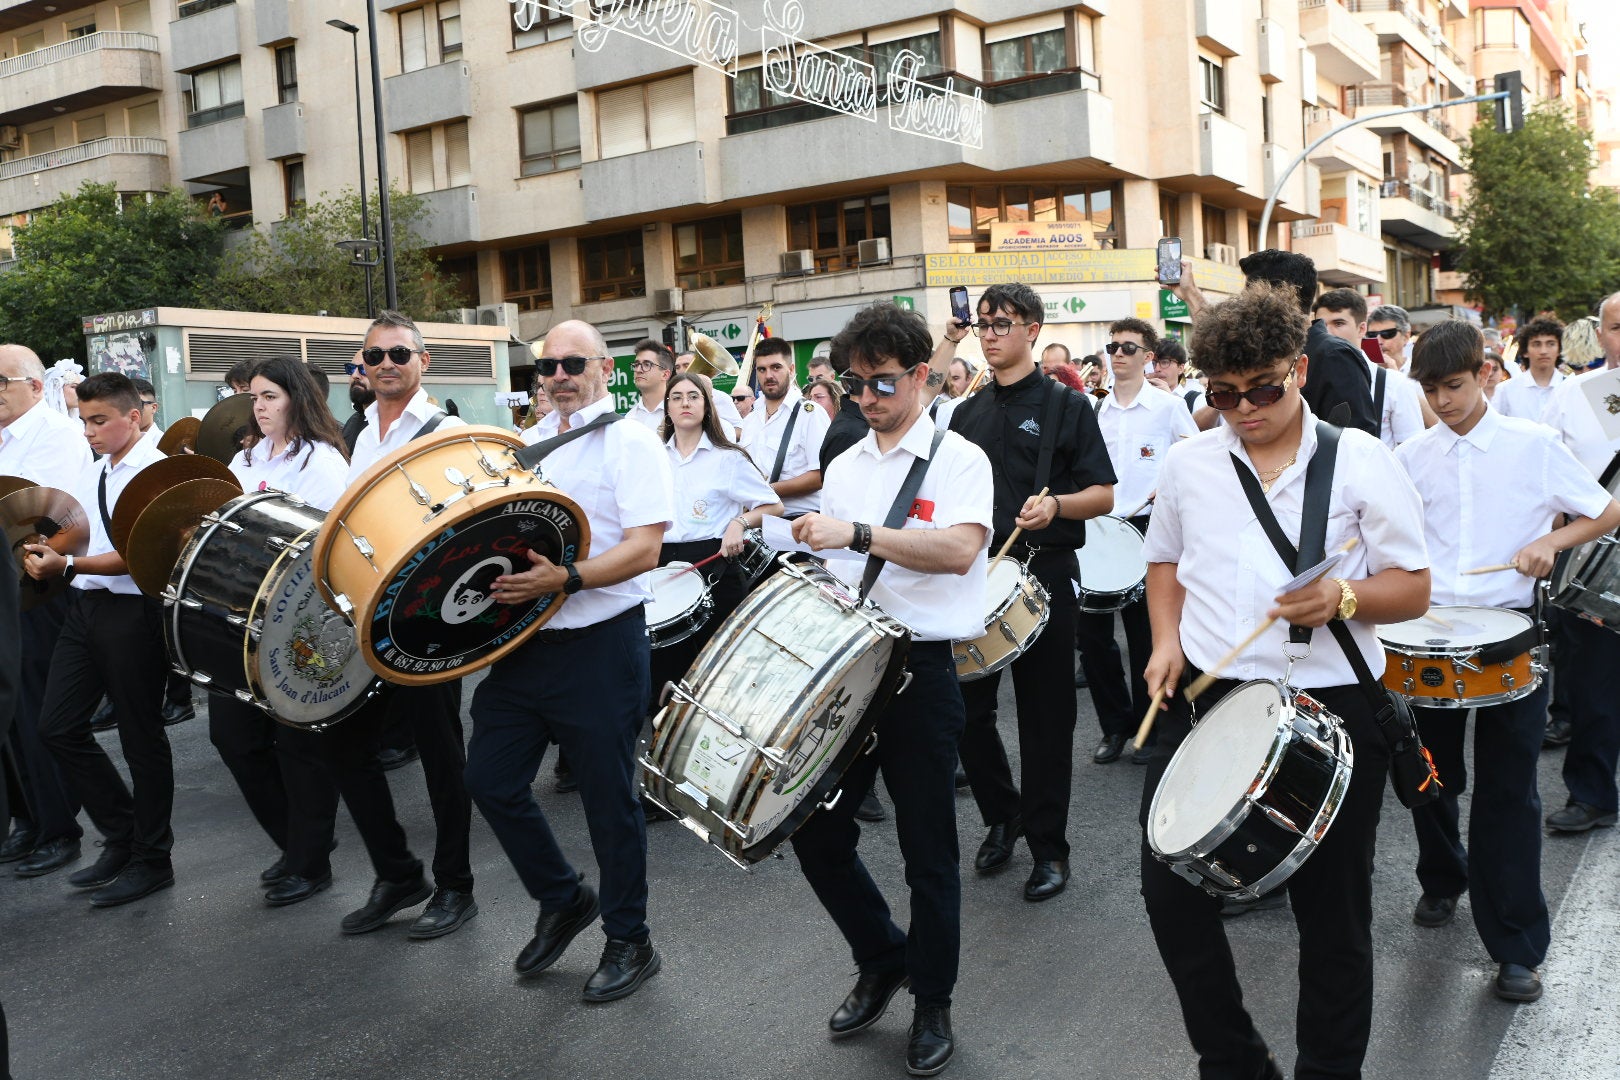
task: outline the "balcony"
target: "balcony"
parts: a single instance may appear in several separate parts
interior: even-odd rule
[[[1240,0],[1194,0],[1197,43],[1224,56],[1233,56],[1244,52],[1244,37],[1251,24],[1244,16],[1244,6]]]
[[[470,117],[472,112],[470,67],[466,62],[457,60],[390,77],[384,83],[388,129],[395,133],[413,130],[444,122]]]
[[[170,65],[174,71],[189,72],[204,68],[241,55],[241,48],[238,24],[238,5],[232,1],[220,5],[196,9],[187,5],[182,17],[170,23]]]
[[[261,46],[274,46],[288,41],[296,37],[292,21],[292,0],[255,0],[255,21],[256,41]]]
[[[289,102],[262,110],[264,149],[264,157],[274,160],[302,155],[307,152],[304,113],[304,106],[298,102]]]
[[[1320,182],[1310,174],[1307,162],[1295,167],[1283,186],[1279,187],[1284,171],[1300,152],[1291,147],[1267,143],[1262,146],[1262,168],[1263,190],[1266,195],[1276,194],[1280,206],[1309,217],[1316,217],[1320,212]]]
[[[1316,63],[1319,74],[1339,85],[1350,85],[1378,78],[1381,71],[1378,36],[1368,29],[1337,0],[1301,0],[1299,14],[1299,32]]]
[[[0,32],[6,32],[56,16],[96,6],[96,0],[0,0]]]
[[[0,216],[38,209],[78,190],[86,180],[114,184],[120,192],[162,191],[171,184],[167,143],[164,139],[119,137],[94,140],[49,153],[14,159],[0,164]]]
[[[1462,134],[1436,102],[1436,107],[1425,113],[1410,113],[1374,119],[1366,125],[1370,130],[1383,134],[1403,132],[1454,162],[1460,161],[1460,150],[1456,140]],[[1362,84],[1345,90],[1345,99],[1352,116],[1376,115],[1395,109],[1423,103],[1411,98],[1404,88],[1394,84],[1378,82]]]
[[[149,33],[99,32],[0,61],[0,102],[17,103],[15,108],[0,106],[0,120],[16,126],[163,88],[163,71],[158,39]]]
[[[1347,6],[1384,46],[1399,40],[1425,61],[1437,67],[1442,77],[1451,83],[1459,93],[1469,84],[1468,65],[1446,40],[1442,28],[1428,20],[1407,0],[1346,0]]]
[[[420,193],[428,214],[416,230],[426,246],[434,248],[478,242],[484,239],[481,229],[477,188],[468,185]]]
[[[1199,175],[1223,181],[1236,187],[1246,187],[1249,183],[1249,144],[1247,134],[1243,128],[1219,114],[1211,112],[1199,116]]]
[[[1311,153],[1310,162],[1327,174],[1355,170],[1376,178],[1382,174],[1382,145],[1380,136],[1364,125],[1341,131]],[[1340,125],[1347,122],[1349,118],[1336,110],[1316,107],[1306,109],[1306,125],[1305,138],[1308,145]]]
[[[703,142],[691,142],[647,151],[587,162],[582,165],[581,183],[586,221],[601,221],[703,204],[717,201],[709,192]]]
[[[1452,204],[1404,181],[1387,179],[1380,187],[1380,212],[1382,232],[1431,250],[1449,249],[1455,237],[1455,210]]]
[[[1383,282],[1386,273],[1383,243],[1378,237],[1364,234],[1339,223],[1303,221],[1292,225],[1293,250],[1310,257],[1316,265],[1318,276],[1322,281],[1337,286],[1351,286]]]
[[[194,183],[210,183],[249,166],[246,119],[243,115],[193,127],[179,133],[180,179]]]

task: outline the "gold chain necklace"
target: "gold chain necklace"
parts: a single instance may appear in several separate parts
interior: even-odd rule
[[[1286,463],[1274,470],[1259,473],[1263,493],[1267,493],[1273,485],[1287,469],[1293,466],[1297,462],[1298,450],[1297,448]]]

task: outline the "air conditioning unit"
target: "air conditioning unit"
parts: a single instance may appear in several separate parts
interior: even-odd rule
[[[452,311],[454,318],[446,320],[466,325],[478,325],[479,308],[459,308]]]
[[[1207,245],[1205,253],[1206,258],[1216,262],[1235,266],[1238,262],[1237,250],[1233,245],[1217,243]]]
[[[781,276],[800,276],[809,274],[814,271],[814,259],[813,252],[809,249],[799,249],[783,252],[780,257],[780,270]]]
[[[889,239],[885,237],[879,237],[858,241],[858,263],[862,266],[890,263],[892,259]]]
[[[685,310],[684,299],[684,289],[678,288],[655,290],[654,297],[655,313],[659,315],[676,315],[683,314]]]
[[[504,303],[500,304],[482,305],[475,309],[475,320],[478,325],[507,327],[515,331],[518,325],[518,308],[516,304]]]
[[[19,127],[14,125],[0,125],[0,149],[18,149],[21,145],[21,135]]]

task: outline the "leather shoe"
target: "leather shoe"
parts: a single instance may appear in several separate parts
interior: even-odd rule
[[[403,749],[385,748],[377,753],[377,762],[383,772],[391,771],[405,766],[419,757],[419,751],[413,746]]]
[[[869,791],[863,799],[856,811],[854,816],[861,821],[871,823],[881,822],[887,819],[887,813],[875,790]]]
[[[307,899],[330,886],[332,882],[332,876],[328,874],[316,879],[311,879],[289,874],[284,876],[270,886],[263,895],[267,906],[276,907],[292,905]]]
[[[653,824],[665,821],[675,820],[675,816],[653,802],[643,795],[640,800],[643,817],[646,824]]]
[[[101,704],[91,718],[90,724],[92,732],[99,732],[113,729],[116,725],[113,707],[109,699],[103,698]]]
[[[1416,905],[1413,916],[1413,922],[1418,926],[1428,928],[1437,928],[1445,926],[1453,920],[1457,902],[1457,897],[1445,897],[1423,894]]]
[[[260,873],[259,879],[262,886],[273,885],[285,879],[288,875],[285,863],[285,853],[277,858],[273,864]]]
[[[166,702],[161,709],[160,715],[165,726],[172,726],[195,718],[195,709],[189,700],[181,702]]]
[[[1037,859],[1024,890],[1025,901],[1037,902],[1049,899],[1064,891],[1070,876],[1070,869],[1067,860],[1045,860]]]
[[[77,888],[99,888],[113,882],[127,866],[130,860],[129,850],[103,847],[102,853],[91,867],[80,870],[71,875],[68,880],[70,885]]]
[[[1515,963],[1502,963],[1494,983],[1494,990],[1497,996],[1504,1000],[1516,1002],[1535,1002],[1542,996],[1543,989],[1540,975],[1536,969]]]
[[[1547,827],[1558,832],[1584,832],[1596,827],[1614,826],[1618,818],[1615,812],[1605,812],[1588,804],[1572,801],[1563,808],[1551,814],[1546,820]]]
[[[1095,764],[1107,764],[1118,760],[1122,754],[1127,741],[1126,735],[1121,734],[1105,734],[1099,742],[1092,755]]]
[[[1012,858],[1017,840],[1022,833],[1021,821],[1016,818],[1008,822],[992,825],[977,852],[974,863],[976,871],[981,874],[993,873],[1003,868]]]
[[[376,881],[366,904],[361,908],[345,916],[340,923],[342,933],[349,935],[371,932],[381,927],[400,911],[428,899],[433,891],[419,872],[413,879],[401,882],[390,882],[380,879]]]
[[[440,937],[453,932],[479,912],[472,893],[438,887],[422,913],[409,928],[406,935],[411,939],[424,940]]]
[[[1089,688],[1089,683],[1084,670],[1077,665],[1074,682],[1076,689],[1085,689]]]
[[[38,840],[38,831],[30,824],[20,822],[10,832],[3,844],[0,844],[0,864],[18,861],[31,854],[36,848]]]
[[[570,907],[554,912],[542,912],[536,922],[534,938],[524,947],[514,963],[514,968],[520,976],[532,976],[546,969],[557,961],[575,936],[594,922],[599,912],[598,894],[588,886],[580,884],[578,897]]]
[[[174,885],[174,875],[171,866],[146,863],[128,865],[115,880],[92,893],[90,899],[91,905],[98,908],[114,907],[134,901]]]
[[[81,858],[81,845],[79,840],[64,837],[41,844],[15,868],[15,876],[22,878],[31,878],[43,876]]]
[[[1542,742],[1543,749],[1566,746],[1571,741],[1572,733],[1572,726],[1570,721],[1562,719],[1551,719],[1547,725]]]
[[[906,1060],[908,1074],[915,1076],[934,1076],[947,1066],[954,1054],[954,1043],[948,1006],[932,1005],[917,1005],[910,1029]]]
[[[1142,747],[1134,749],[1131,756],[1132,763],[1136,765],[1147,765],[1152,761],[1156,749],[1154,743],[1146,743]]]
[[[633,993],[638,987],[661,969],[661,956],[650,942],[637,943],[618,939],[608,939],[598,967],[584,986],[582,998],[587,1002],[599,1003],[620,999]]]
[[[863,972],[858,975],[856,984],[844,1001],[829,1018],[828,1024],[832,1038],[841,1038],[868,1028],[883,1016],[893,996],[900,990],[909,986],[909,976],[904,968],[883,972]]]
[[[955,771],[953,783],[955,789],[959,791],[970,787],[970,781],[963,766],[959,762]]]
[[[578,790],[578,783],[569,769],[560,761],[554,771],[555,781],[554,790],[559,793],[571,793]]]

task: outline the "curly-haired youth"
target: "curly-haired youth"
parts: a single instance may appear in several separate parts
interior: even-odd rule
[[[1309,325],[1299,306],[1298,294],[1292,285],[1253,281],[1238,296],[1204,310],[1193,323],[1191,349],[1207,379],[1215,379],[1268,369],[1281,361],[1294,359],[1302,355]]]

